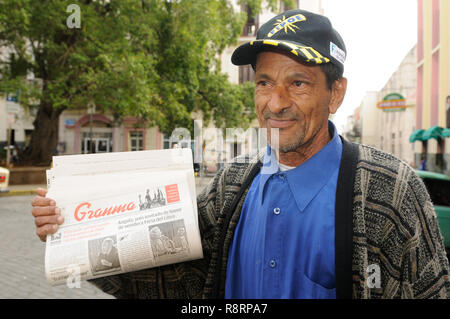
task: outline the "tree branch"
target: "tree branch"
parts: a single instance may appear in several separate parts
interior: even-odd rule
[[[197,92],[211,107],[212,108],[217,108],[217,105],[211,102],[208,98],[203,91],[199,90]]]

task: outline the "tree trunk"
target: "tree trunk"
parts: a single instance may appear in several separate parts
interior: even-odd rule
[[[25,150],[23,156],[23,162],[27,164],[41,166],[49,166],[52,160],[52,156],[55,155],[58,143],[59,123],[59,117],[63,110],[56,110],[50,105],[41,102],[34,123],[34,129],[31,135],[30,145]]]

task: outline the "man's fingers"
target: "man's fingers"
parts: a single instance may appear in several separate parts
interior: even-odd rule
[[[32,211],[32,215],[35,217],[41,216],[60,215],[60,209],[54,206],[43,206],[45,207],[37,206],[33,206]]]
[[[63,216],[53,215],[51,216],[40,216],[35,218],[35,223],[37,227],[41,227],[48,224],[52,225],[57,224],[59,225],[63,223],[64,221],[64,220]]]
[[[46,235],[53,234],[57,231],[58,227],[56,224],[47,224],[43,226],[37,228],[36,233],[41,239],[42,240]]]
[[[61,215],[60,209],[56,207],[56,202],[53,200],[45,197],[47,194],[47,190],[39,187],[36,191],[37,196],[32,200],[32,214],[35,218],[36,229],[36,233],[40,240],[44,242],[46,241],[46,236],[50,234],[54,234],[58,229],[58,225],[63,223],[64,219]]]
[[[43,197],[38,195],[39,196],[35,196],[32,201],[32,206],[55,206],[56,204],[54,200],[52,199]]]
[[[37,195],[44,197],[45,197],[48,191],[45,189],[41,188],[37,188],[36,191]]]

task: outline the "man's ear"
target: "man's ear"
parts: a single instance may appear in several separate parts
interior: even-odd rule
[[[343,77],[343,78],[340,79],[335,81],[332,86],[332,92],[329,106],[329,110],[330,114],[335,114],[338,109],[341,105],[344,99],[346,93],[347,87],[347,79]]]

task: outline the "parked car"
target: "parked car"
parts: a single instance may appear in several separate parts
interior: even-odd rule
[[[9,174],[10,174],[8,169],[1,167],[0,168],[0,192],[6,191],[8,187],[9,179]]]
[[[448,254],[450,251],[450,177],[446,175],[433,172],[416,170],[416,172],[422,179],[429,193],[435,209],[437,216],[441,233],[444,239],[444,244],[447,249]]]

